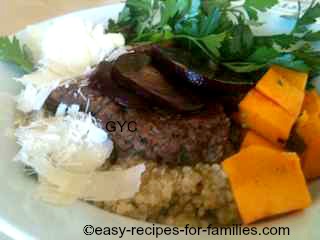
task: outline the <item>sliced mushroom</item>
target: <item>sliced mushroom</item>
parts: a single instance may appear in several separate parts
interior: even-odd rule
[[[124,87],[135,91],[136,94],[146,99],[150,102],[170,107],[178,111],[182,112],[199,110],[203,106],[196,98],[181,91],[173,86],[160,71],[151,64],[152,58],[146,54],[137,52],[123,55],[116,61],[112,70],[112,78],[118,82],[121,87]]]
[[[172,76],[172,78],[176,80],[176,84],[180,84],[184,83],[196,90],[210,94],[214,93],[220,95],[227,93],[237,93],[246,91],[253,86],[254,82],[250,80],[247,76],[238,74],[214,65],[207,61],[193,57],[190,53],[180,49],[174,48],[164,48],[157,46],[153,46],[152,52],[152,56],[155,66],[168,75]]]
[[[97,67],[95,71],[90,78],[90,87],[99,91],[103,95],[108,97],[120,105],[127,108],[139,108],[139,109],[148,107],[148,103],[143,99],[137,95],[133,92],[127,89],[122,87],[112,78],[111,74],[113,66],[113,63],[105,62],[101,62]]]

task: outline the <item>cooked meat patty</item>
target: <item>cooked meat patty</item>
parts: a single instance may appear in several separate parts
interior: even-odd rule
[[[79,105],[81,110],[85,111],[87,107],[89,107],[88,111],[94,113],[99,111],[105,100],[105,97],[97,90],[86,86],[81,88],[79,84],[72,84],[66,86],[60,87],[53,91],[47,100],[46,105],[49,110],[54,112],[59,104],[62,103],[69,105],[75,104]]]
[[[112,99],[104,95],[101,91],[102,88],[97,89],[90,84],[89,86],[81,87],[76,83],[67,87],[61,87],[55,90],[49,97],[47,104],[48,108],[54,111],[59,103],[72,104],[76,104],[80,105],[82,110],[86,109],[94,115],[100,120],[102,125],[111,135],[115,144],[117,156],[121,158],[125,158],[129,156],[138,154],[145,159],[155,160],[164,163],[168,163],[182,165],[192,165],[198,162],[206,162],[210,163],[217,162],[223,159],[227,151],[229,151],[228,144],[230,124],[229,120],[225,114],[221,105],[214,103],[197,113],[190,113],[182,115],[161,109],[149,108],[145,109],[123,108]],[[129,122],[132,122],[130,128],[127,127]],[[107,122],[112,122],[107,126]]]
[[[162,162],[175,163],[185,165],[189,165],[198,162],[216,162],[223,159],[225,147],[228,140],[229,122],[223,111],[222,107],[218,105],[214,105],[206,112],[188,116],[184,116],[172,113],[164,113],[160,111],[148,110],[144,111],[138,110],[129,110],[125,112],[114,104],[109,104],[98,113],[96,117],[104,123],[111,121],[118,121],[121,123],[134,121],[136,123],[137,131],[131,131],[125,127],[123,132],[118,129],[114,132],[110,132],[119,150],[119,156],[130,154],[140,154],[145,158]]]

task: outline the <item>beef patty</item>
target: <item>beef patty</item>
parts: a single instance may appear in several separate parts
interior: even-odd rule
[[[212,163],[221,161],[227,153],[230,124],[229,120],[220,104],[214,103],[198,113],[190,113],[182,115],[161,109],[149,108],[138,109],[124,108],[117,104],[111,99],[103,94],[102,90],[91,86],[79,87],[79,84],[74,84],[67,87],[59,87],[50,95],[46,103],[49,110],[55,111],[59,103],[72,104],[79,104],[82,110],[86,109],[90,112],[100,121],[102,126],[110,133],[115,144],[115,150],[119,158],[125,158],[129,156],[137,154],[147,160],[155,160],[162,163],[166,163],[182,165],[192,165],[198,162],[205,162]],[[136,122],[136,132],[126,126],[121,130],[117,122],[121,124],[132,122]],[[111,121],[115,122],[117,126],[115,131],[106,128],[107,123]]]

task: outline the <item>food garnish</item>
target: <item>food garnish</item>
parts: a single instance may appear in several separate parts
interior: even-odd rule
[[[37,193],[43,200],[58,204],[69,204],[78,199],[101,201],[107,201],[131,198],[139,189],[141,175],[145,169],[143,164],[126,170],[118,171],[107,171],[101,172],[99,169],[111,155],[113,148],[113,143],[106,132],[100,128],[95,118],[89,114],[78,112],[79,107],[75,105],[68,107],[62,104],[58,108],[56,116],[47,118],[41,118],[30,123],[30,125],[19,127],[16,131],[17,142],[22,147],[14,160],[21,162],[30,167],[36,172],[39,177],[39,184]]]
[[[17,108],[21,111],[26,113],[34,111],[39,111],[43,106],[46,100],[52,91],[57,88],[64,79],[64,77],[46,69],[39,69],[36,71],[25,75],[20,78],[15,79],[26,87],[20,93],[17,97]]]
[[[305,12],[301,12],[301,4],[298,0],[299,10],[296,17],[296,22],[291,32],[269,36],[255,36],[251,28],[263,23],[259,23],[258,13],[266,11],[277,4],[277,0],[265,0],[259,1],[247,0],[243,2],[224,0],[219,1],[181,0],[145,0],[141,1],[133,0],[127,0],[124,8],[119,15],[118,21],[110,20],[108,32],[123,32],[129,44],[138,43],[156,43],[164,41],[173,41],[181,45],[196,56],[200,53],[216,64],[220,64],[236,72],[252,72],[276,64],[299,71],[317,73],[320,69],[320,52],[312,48],[312,43],[320,40],[320,32],[309,30],[309,26],[316,22],[316,18],[320,17],[320,3],[313,1]]]
[[[124,47],[125,43],[125,40],[122,34],[116,33],[109,34],[105,33],[104,29],[102,24],[94,25],[90,22],[85,21],[80,18],[74,17],[70,17],[68,18],[55,21],[48,29],[45,33],[42,43],[42,57],[40,61],[44,66],[53,71],[66,76],[73,77],[83,74],[89,68],[96,65],[118,48]]]
[[[25,89],[21,92],[17,99],[18,105],[18,109],[26,113],[33,111],[38,111],[42,108],[45,101],[53,90],[64,84],[69,84],[73,81],[77,82],[80,79],[85,80],[92,67],[96,65],[115,50],[124,47],[125,40],[122,34],[106,34],[101,24],[94,26],[90,23],[86,22],[79,18],[74,17],[70,17],[62,20],[58,20],[51,25],[43,34],[40,38],[42,42],[38,44],[41,48],[37,71],[24,76],[16,80],[24,85]],[[36,34],[32,30],[29,34]]]
[[[30,54],[27,50],[26,46],[22,45],[21,44],[17,37],[13,36],[12,38],[6,37],[0,37],[0,60],[13,63],[19,66],[24,72],[29,73],[33,71],[34,67]]]

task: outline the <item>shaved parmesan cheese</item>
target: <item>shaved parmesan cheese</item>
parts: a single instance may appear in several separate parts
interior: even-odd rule
[[[82,172],[90,172],[100,167],[110,155],[113,149],[113,144],[105,131],[97,126],[94,118],[88,114],[78,112],[74,112],[66,116],[54,117],[45,119],[45,118],[32,122],[27,126],[22,126],[16,130],[16,134],[18,141],[22,148],[18,156],[21,161],[32,167],[41,175],[41,170],[44,164],[52,163],[53,167],[66,169],[70,168],[74,171]],[[41,159],[38,159],[38,155],[42,155]]]
[[[25,76],[16,80],[23,84],[25,88],[18,97],[18,109],[26,113],[33,111],[39,111],[47,98],[54,89],[66,83],[66,81],[88,73],[92,68],[117,49],[120,48],[122,53],[124,53],[125,40],[123,34],[111,33],[105,33],[103,25],[93,25],[92,23],[83,21],[81,18],[73,17],[66,17],[54,21],[46,30],[42,29],[42,34],[37,30],[36,26],[30,27],[20,36],[24,43],[28,43],[35,59],[38,60],[39,70],[36,72]]]
[[[88,67],[96,65],[111,53],[115,49],[125,45],[125,40],[122,34],[110,33],[106,34],[103,25],[99,24],[95,26],[92,23],[83,21],[81,18],[73,17],[68,17],[66,18],[58,19],[50,26],[43,39],[42,46],[42,51],[43,55],[41,61],[42,64],[50,70],[70,77],[79,75],[84,73]]]
[[[96,120],[89,114],[77,112],[75,106],[71,107],[62,106],[58,107],[59,111],[55,117],[47,118],[43,118],[30,123],[30,125],[18,128],[16,132],[17,141],[21,148],[15,159],[33,168],[35,172],[39,175],[39,186],[37,190],[37,196],[46,201],[58,204],[69,204],[79,199],[98,201],[104,201],[124,199],[132,197],[139,190],[141,174],[144,172],[144,165],[140,165],[127,170],[119,171],[102,172],[98,170],[111,154],[113,149],[113,143],[109,138],[107,133],[97,125]],[[63,115],[64,111],[68,115]]]
[[[141,182],[141,176],[145,170],[145,164],[140,164],[136,166],[125,170],[120,170],[114,171],[102,172],[93,176],[91,181],[93,183],[91,188],[87,190],[83,198],[87,200],[102,201],[115,201],[121,199],[127,199],[132,198],[137,191],[138,193]],[[106,191],[101,191],[101,189],[106,189]]]
[[[41,178],[38,181],[42,183],[39,185],[37,190],[35,194],[35,197],[40,199],[46,202],[57,205],[70,205],[75,202],[75,196],[72,194],[66,192],[62,192],[55,186],[49,183],[48,183],[45,179]]]
[[[17,97],[17,109],[25,113],[33,111],[39,111],[43,106],[46,100],[54,89],[58,87],[63,77],[48,70],[43,69],[39,69],[39,70],[31,74],[25,75],[21,78],[15,79],[19,82],[22,83],[25,87]]]
[[[68,174],[68,181],[62,185],[57,185],[51,184],[47,181],[43,182],[38,189],[37,194],[38,197],[43,200],[55,204],[72,204],[76,198],[89,201],[114,201],[132,198],[139,190],[141,182],[141,176],[145,170],[145,164],[138,164],[140,165],[124,170],[97,172],[89,176],[84,176],[80,174]]]
[[[22,44],[28,47],[28,48],[31,52],[32,56],[32,59],[34,63],[38,63],[38,62],[42,56],[42,51],[41,44],[44,36],[45,30],[45,26],[41,24],[39,24],[35,25],[27,26],[25,30],[18,33],[17,36]]]

